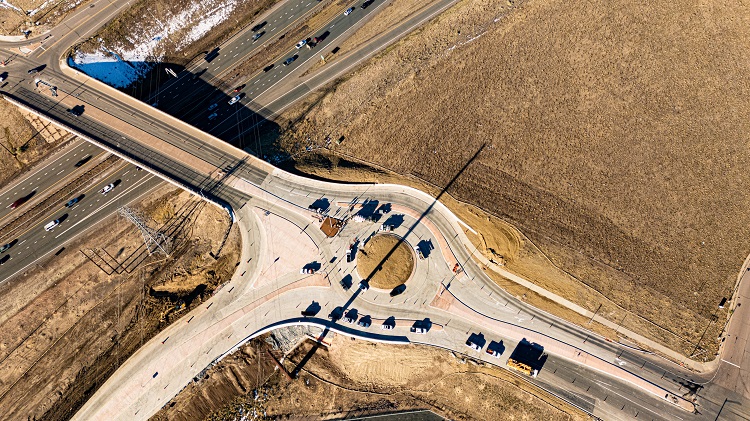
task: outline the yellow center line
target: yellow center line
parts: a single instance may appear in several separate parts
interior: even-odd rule
[[[19,239],[32,231],[41,227],[49,221],[41,220],[43,221],[31,226],[26,230],[18,234],[15,238]],[[127,161],[120,161],[120,163],[115,165],[114,168],[109,171],[110,174],[116,173],[124,168],[125,166],[129,164]],[[82,189],[82,194],[86,194],[87,196],[96,190],[92,183],[87,189]],[[54,215],[66,209],[63,203],[59,208],[55,208],[54,211],[48,212],[47,214]]]
[[[35,193],[35,195],[42,195],[45,193],[50,191],[61,184],[61,183],[65,182],[66,178],[64,177],[48,187],[44,189],[39,192]],[[12,212],[3,217],[0,221],[0,227],[3,228],[16,219],[16,218],[9,219],[16,212]],[[102,155],[106,151],[101,151],[103,152],[93,157],[90,161],[94,161],[94,160]],[[35,206],[43,202],[45,199],[40,200]],[[24,210],[24,213],[25,212],[34,208]],[[19,210],[23,210],[21,206]],[[82,168],[86,166],[84,165]]]

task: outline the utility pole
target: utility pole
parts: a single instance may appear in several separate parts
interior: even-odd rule
[[[118,211],[120,215],[132,222],[140,231],[143,237],[145,244],[150,255],[156,252],[161,252],[168,257],[170,253],[170,246],[169,241],[164,234],[147,226],[141,216],[129,207],[123,206]]]

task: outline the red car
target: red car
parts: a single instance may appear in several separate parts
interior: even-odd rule
[[[28,196],[26,196],[21,198],[20,198],[15,201],[9,206],[11,209],[15,209],[23,204],[28,201]]]

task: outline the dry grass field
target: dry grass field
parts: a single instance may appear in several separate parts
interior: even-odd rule
[[[334,151],[371,162],[401,174],[443,187],[480,148],[482,152],[448,189],[451,196],[482,208],[521,230],[524,247],[538,248],[561,272],[559,289],[572,291],[573,299],[593,311],[604,303],[603,314],[636,331],[654,327],[647,335],[689,354],[715,313],[719,318],[705,338],[715,338],[726,314],[715,312],[720,298],[731,295],[741,265],[750,250],[750,215],[744,210],[750,202],[746,189],[750,176],[743,163],[750,130],[748,74],[743,67],[749,57],[750,10],[735,2],[676,1],[667,3],[527,1],[514,6],[481,0],[465,0],[327,91],[304,116],[290,111],[286,117],[294,123],[279,143],[291,153],[302,139],[346,138]],[[629,310],[629,317],[619,318],[618,309]],[[575,299],[577,288],[587,295]]]
[[[47,122],[43,122],[37,118],[28,119],[13,105],[0,99],[0,113],[3,117],[0,121],[0,185],[4,185],[14,178],[27,171],[37,162],[43,158],[54,148],[62,144],[69,136]]]
[[[31,30],[31,36],[42,34],[61,21],[69,14],[78,8],[87,6],[88,2],[80,0],[6,0],[0,8],[0,35],[22,35],[22,30]]]

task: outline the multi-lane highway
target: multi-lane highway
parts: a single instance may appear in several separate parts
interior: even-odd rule
[[[412,341],[466,352],[465,340],[472,333],[479,333],[512,349],[524,336],[544,345],[549,356],[536,382],[590,412],[608,419],[639,417],[674,419],[719,419],[739,401],[739,414],[750,392],[706,379],[640,350],[612,342],[528,306],[500,290],[473,263],[454,214],[425,194],[399,186],[348,186],[325,184],[291,176],[159,111],[69,69],[52,58],[41,75],[58,86],[59,97],[51,97],[35,90],[24,69],[40,65],[39,58],[55,56],[47,50],[29,58],[16,58],[7,69],[10,77],[2,92],[15,103],[37,113],[160,176],[218,204],[231,207],[237,215],[243,237],[243,262],[253,258],[256,264],[241,264],[231,283],[209,302],[187,316],[196,318],[189,326],[178,322],[163,333],[169,340],[156,338],[124,364],[81,411],[79,419],[147,418],[185,385],[201,369],[246,338],[280,323],[300,323],[299,306],[313,299],[326,310],[310,321],[350,334],[374,340]],[[438,246],[426,262],[421,262],[402,302],[386,302],[386,296],[376,291],[342,291],[337,285],[342,276],[356,274],[335,262],[321,267],[327,278],[300,279],[298,267],[291,265],[272,282],[256,283],[264,260],[270,257],[274,242],[263,238],[261,226],[272,213],[294,225],[311,242],[309,258],[328,263],[338,257],[349,238],[324,239],[304,211],[312,200],[324,197],[334,204],[373,199],[400,207],[405,221],[397,231],[408,243],[430,237]],[[314,50],[299,50],[300,57],[288,66],[279,65],[288,55],[280,56],[271,69],[239,83],[247,93],[239,105],[221,105],[227,118],[214,117],[216,134],[226,135],[222,125],[239,114],[235,109],[265,118],[329,80],[357,65],[368,52],[354,53],[301,80],[302,65],[316,59]],[[336,306],[353,307],[379,318],[395,317],[402,320],[430,319],[436,328],[427,335],[416,335],[400,330],[388,334],[331,322],[323,316]],[[49,243],[52,251],[69,221],[82,229],[88,225],[86,212],[102,206],[95,202],[99,185],[91,187],[80,204],[80,212],[72,215],[50,234],[38,234],[33,241]],[[435,2],[419,16],[383,35],[380,43],[367,46],[373,52],[451,2]],[[316,37],[319,31],[330,31],[329,38],[343,37],[366,15],[359,10],[309,34]],[[60,36],[70,42],[90,30],[123,5],[116,2],[107,10],[86,18],[79,33]],[[696,383],[704,383],[697,396],[699,414],[686,411],[693,405],[681,396]],[[748,374],[739,369],[720,377],[742,383]],[[234,93],[226,86],[206,103],[220,99],[228,101]],[[351,235],[361,236],[373,226],[353,226]],[[463,276],[455,277],[450,270],[457,261],[463,266]],[[184,75],[164,91],[175,90],[191,76]],[[73,106],[83,106],[84,114],[76,117],[66,111]],[[120,190],[125,198],[125,176],[135,174],[122,169]],[[346,213],[349,206],[331,205],[331,212]],[[283,2],[274,13],[302,3]],[[254,106],[264,95],[268,98],[262,109]],[[169,109],[169,100],[160,99],[159,107]],[[747,329],[739,329],[738,336],[746,338]],[[136,176],[128,182],[135,192]],[[196,115],[210,115],[207,108]],[[384,3],[374,2],[371,11]],[[485,354],[476,356],[492,362]],[[244,42],[240,35],[233,42]]]

